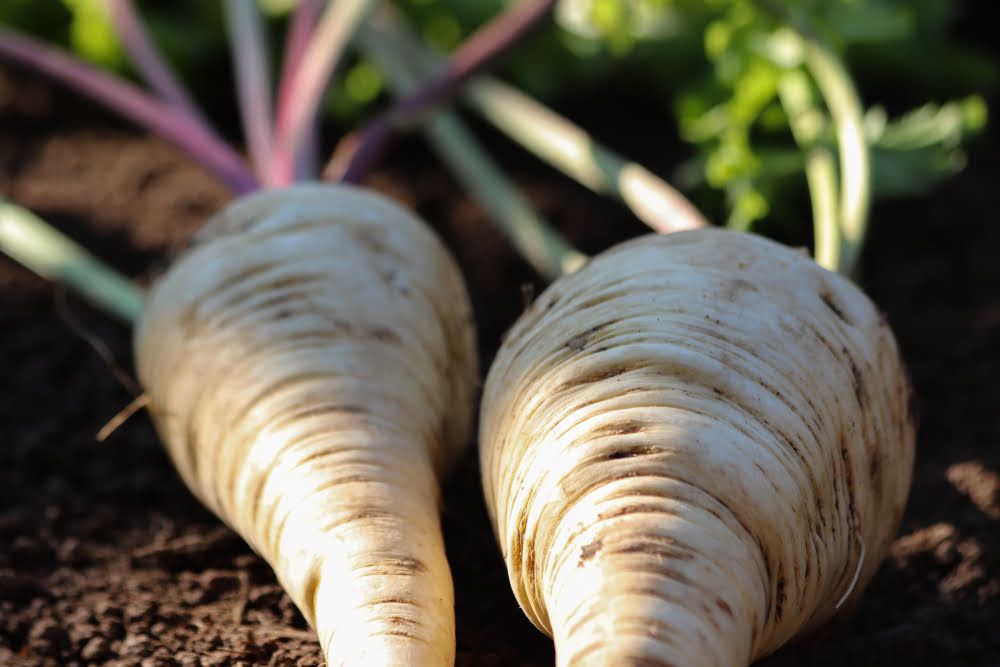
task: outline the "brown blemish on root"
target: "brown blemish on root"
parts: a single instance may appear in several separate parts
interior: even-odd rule
[[[832,293],[828,291],[825,291],[820,293],[819,297],[829,310],[834,313],[834,315],[843,322],[849,325],[853,324],[846,316],[842,308],[838,306]]]
[[[844,431],[841,431],[840,448],[844,472],[844,482],[847,492],[848,511],[850,516],[850,524],[852,527],[858,525],[858,520],[855,503],[853,479],[853,468],[851,465],[851,460],[847,435]]]
[[[765,572],[765,581],[771,581],[772,577],[772,570],[770,562],[769,553],[764,550],[759,538],[755,536],[754,538],[758,545],[763,559],[763,564]],[[764,617],[766,618],[770,618],[773,605],[773,600],[772,596],[768,596],[766,600],[766,605]]]
[[[321,282],[329,278],[327,275],[320,273],[294,273],[294,274],[274,279],[261,286],[252,292],[237,299],[235,298],[227,299],[224,303],[224,308],[230,308],[244,301],[248,298],[266,290],[279,290],[289,288],[300,288],[311,283]]]
[[[693,555],[677,548],[675,544],[669,540],[657,539],[653,537],[648,539],[635,539],[626,541],[623,545],[610,544],[606,545],[604,550],[606,554],[643,554],[660,558],[660,562],[671,561],[689,561],[693,559]],[[676,577],[671,577],[679,581]]]
[[[318,603],[318,591],[320,580],[320,574],[318,566],[311,566],[303,583],[303,595],[304,607],[303,612],[310,624],[314,623],[316,610]]]
[[[411,618],[397,614],[384,617],[380,619],[384,622],[396,626],[403,626],[413,628],[419,627],[420,625],[417,621]]]
[[[294,419],[301,419],[329,414],[346,414],[365,415],[370,413],[369,407],[360,405],[338,404],[336,405],[329,405],[319,406],[299,412],[295,412]]]
[[[532,541],[525,539],[524,544],[525,559],[524,559],[527,575],[527,585],[530,587],[534,587],[536,578],[534,545]]]
[[[199,470],[198,453],[201,449],[197,432],[193,422],[188,421],[185,430],[185,445],[184,449],[187,455],[189,467],[189,473],[193,479],[197,479]],[[152,407],[149,411],[154,414]]]
[[[184,333],[186,337],[190,338],[196,331],[198,327],[198,318],[196,314],[199,304],[195,303],[183,309],[178,318],[178,323],[180,328]]]
[[[594,334],[605,328],[619,321],[620,320],[614,319],[596,325],[583,332],[572,337],[566,342],[565,347],[575,351],[583,350],[591,340]]]
[[[251,265],[229,276],[224,280],[205,292],[206,295],[216,295],[221,294],[231,288],[242,284],[255,275],[269,271],[282,265],[282,262],[272,261],[268,261]]]
[[[332,487],[353,484],[369,484],[382,482],[383,478],[377,475],[353,474],[348,474],[337,477],[333,477],[324,481],[324,487]]]
[[[646,424],[636,420],[629,419],[604,425],[592,431],[592,435],[596,436],[615,435],[625,435],[639,433],[645,429]]]
[[[855,360],[845,345],[842,350],[844,356],[848,361],[852,377],[852,387],[854,395],[859,406],[863,408],[865,404],[864,395],[864,386],[862,373]]]
[[[413,606],[419,606],[414,600],[402,597],[390,596],[392,597],[379,598],[375,599],[370,602],[371,606],[376,606],[390,604],[399,604]]]
[[[360,227],[352,230],[354,238],[375,256],[385,256],[401,262],[405,259],[399,253],[386,242],[382,235],[381,230],[371,227]]]
[[[522,552],[524,535],[526,531],[527,523],[527,512],[522,512],[519,516],[514,537],[515,541],[513,549],[517,558],[520,558],[520,552]]]
[[[250,514],[252,525],[268,525],[262,522],[259,516],[262,508],[263,490],[270,478],[270,475],[256,475],[250,483],[250,488],[248,494],[250,501]]]
[[[731,606],[726,602],[720,598],[717,598],[715,602],[717,607],[724,613],[730,617],[734,616]]]
[[[520,571],[522,567],[524,548],[524,535],[526,531],[527,523],[527,514],[522,512],[519,517],[511,548],[505,557],[511,559],[511,567],[512,571]]]
[[[401,280],[399,271],[395,269],[389,269],[387,270],[379,270],[378,275],[383,284],[394,290],[400,295],[405,298],[409,297],[412,291],[405,278]]]
[[[583,567],[587,562],[595,557],[599,553],[603,543],[601,538],[599,537],[588,544],[582,547],[580,557],[578,563],[578,567]]]
[[[399,637],[422,642],[427,644],[427,639],[406,630],[393,628],[395,629],[389,629],[378,631],[371,636],[380,636]]]
[[[420,560],[415,558],[403,556],[389,557],[383,557],[376,561],[368,563],[366,569],[370,569],[372,574],[376,576],[413,576],[427,571],[426,565]]]
[[[882,463],[879,455],[878,448],[873,448],[871,457],[869,463],[869,476],[872,486],[877,498],[881,498],[882,476]]]
[[[723,297],[726,301],[733,302],[737,301],[740,294],[744,292],[755,292],[759,291],[756,285],[741,278],[737,278],[729,281],[725,286]]]
[[[774,617],[775,623],[779,623],[782,617],[787,596],[785,591],[786,581],[780,563],[779,563],[775,573],[776,577],[776,587],[774,613]]]
[[[676,663],[659,658],[655,658],[642,656],[643,657],[630,657],[628,660],[628,664],[633,667],[679,667]]]
[[[643,366],[639,363],[624,365],[617,365],[600,370],[596,370],[579,376],[564,383],[557,388],[557,391],[562,391],[570,389],[619,376]]]
[[[368,334],[377,341],[385,343],[398,344],[402,343],[400,336],[390,329],[383,327],[375,327],[368,331]]]
[[[602,521],[615,518],[618,518],[632,514],[647,513],[664,514],[662,507],[658,505],[640,504],[631,505],[607,512],[603,512],[598,515],[598,520]]]
[[[398,271],[395,269],[389,269],[387,270],[382,270],[378,271],[379,278],[385,285],[392,286],[395,284],[396,279],[398,275]]]
[[[651,446],[620,448],[603,455],[596,460],[601,461],[605,461],[618,460],[637,457],[654,455],[662,453],[661,449]]]

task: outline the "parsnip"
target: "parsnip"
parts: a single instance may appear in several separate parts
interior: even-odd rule
[[[820,268],[806,256],[753,235],[719,230],[702,230],[636,239],[600,255],[578,272],[554,283],[511,329],[490,371],[483,396],[480,447],[485,495],[517,599],[535,626],[554,636],[559,665],[742,667],[824,622],[856,598],[872,575],[899,525],[910,483],[916,435],[907,378],[890,329],[872,304],[850,281]]]
[[[155,285],[134,335],[138,370],[156,426],[184,480],[202,502],[240,533],[274,568],[282,584],[316,630],[330,665],[451,665],[455,652],[453,594],[439,523],[439,479],[447,473],[468,438],[478,369],[471,307],[458,269],[436,238],[412,215],[383,197],[353,187],[312,184],[257,193],[240,198],[209,222],[187,254]]]

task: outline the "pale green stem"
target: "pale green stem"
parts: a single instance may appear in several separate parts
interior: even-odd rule
[[[256,174],[264,186],[281,185],[275,172],[273,157],[272,109],[268,49],[263,26],[256,0],[226,0],[225,9],[237,85],[240,113],[250,155]]]
[[[300,66],[307,47],[324,9],[324,0],[299,0],[291,17],[286,34],[277,97],[276,119],[282,119],[287,113],[293,79]],[[275,144],[275,168],[282,182],[291,183],[297,179],[306,180],[315,180],[318,175],[317,160],[319,136],[318,119],[314,117],[309,124],[308,131],[296,150],[292,151],[276,139]],[[280,122],[276,120],[275,135],[279,132],[278,126]]]
[[[814,212],[815,260],[819,265],[832,271],[838,271],[843,265],[842,249],[843,241],[838,218],[837,183],[837,172],[835,160],[831,151],[825,148],[817,147],[808,151],[805,158],[805,170],[810,196],[811,205]]]
[[[450,167],[454,175],[487,211],[494,222],[535,270],[550,280],[573,271],[586,262],[586,256],[571,247],[566,241],[535,213],[525,197],[518,192],[480,146],[454,113],[443,111],[434,115],[425,126],[425,131],[432,145]],[[357,34],[361,47],[387,77],[395,93],[401,96],[410,93],[420,84],[421,77],[413,71],[415,64],[378,33],[366,27]]]
[[[693,205],[673,187],[641,165],[627,160],[596,142],[585,131],[511,86],[490,78],[480,78],[467,85],[464,97],[486,120],[534,154],[597,193],[617,197],[631,209],[637,217],[657,232],[664,233],[705,227],[710,224]]]
[[[839,187],[838,244],[836,271],[850,277],[856,277],[859,259],[865,238],[871,199],[871,173],[869,147],[864,131],[864,108],[849,73],[836,55],[824,42],[815,26],[810,23],[807,12],[790,13],[788,5],[770,0],[757,0],[758,5],[777,19],[788,24],[800,43],[804,64],[823,98],[833,123],[838,151],[840,180]]]
[[[126,278],[104,265],[76,243],[50,226],[30,211],[0,198],[0,251],[44,278],[62,283],[78,292],[96,305],[129,323],[134,323],[143,309],[144,292]]]
[[[676,189],[641,165],[626,159],[598,143],[582,129],[518,90],[491,77],[481,76],[470,82],[463,90],[463,98],[488,122],[532,153],[596,193],[617,197],[627,205],[639,219],[658,232],[664,233],[709,226],[708,220]],[[378,31],[381,39],[394,42],[419,66],[422,75],[432,75],[444,61],[406,32],[396,17],[381,12],[372,23],[371,28]]]
[[[507,235],[528,263],[542,275],[551,280],[561,275],[573,272],[585,263],[586,256],[574,249],[542,219],[535,212],[526,198],[513,187],[483,149],[476,143],[473,136],[454,114],[445,112],[430,120],[427,129],[431,143],[447,162],[453,166],[453,174],[487,210],[491,217]]]
[[[177,110],[185,114],[194,122],[200,124],[205,131],[211,133],[213,130],[196,104],[159,52],[147,31],[141,18],[136,12],[131,0],[102,0],[102,6],[112,21],[117,35],[128,53],[133,64],[143,78],[164,101]]]
[[[871,197],[871,174],[869,148],[864,131],[863,106],[849,74],[834,53],[816,40],[804,39],[805,62],[831,114],[837,139],[840,167],[840,189],[841,251],[837,270],[845,275],[854,277],[865,238]]]
[[[814,231],[814,256],[817,263],[832,271],[840,271],[843,267],[842,251],[844,244],[842,237],[841,214],[837,191],[837,167],[831,151],[821,143],[824,118],[816,103],[808,80],[804,73],[797,69],[784,74],[779,85],[779,96],[787,114],[793,137],[805,155],[805,169],[813,213]]]
[[[307,136],[314,116],[341,56],[356,31],[375,4],[374,0],[331,0],[312,35],[291,81],[282,91],[283,96],[279,103],[275,134],[278,154],[295,154]]]

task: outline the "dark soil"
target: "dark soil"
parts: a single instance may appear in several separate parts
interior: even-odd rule
[[[259,557],[193,499],[171,467],[145,415],[134,416],[102,444],[94,436],[131,399],[129,330],[76,299],[0,257],[0,665],[317,665],[323,661],[312,634]],[[798,665],[1000,665],[1000,325],[1000,225],[996,219],[1000,142],[995,134],[982,142],[963,175],[915,200],[878,205],[865,264],[866,287],[891,320],[911,370],[922,415],[918,460],[910,507],[890,555],[852,617],[812,639],[785,650],[763,663],[771,667]],[[37,211],[119,270],[148,281],[204,219],[228,200],[225,190],[169,146],[24,73],[0,68],[0,193]],[[404,143],[369,183],[410,205],[434,224],[465,270],[476,306],[485,365],[502,333],[522,310],[526,294],[542,284],[488,225],[481,211],[425,152],[420,142]],[[473,450],[445,492],[444,526],[456,582],[459,665],[552,665],[552,644],[525,620],[512,597],[482,501]],[[643,231],[623,209],[598,199],[508,147],[499,155],[537,207],[587,251]],[[675,146],[667,123],[639,106],[619,147],[659,168],[671,164],[662,147]],[[600,110],[581,104],[575,113],[600,128]]]

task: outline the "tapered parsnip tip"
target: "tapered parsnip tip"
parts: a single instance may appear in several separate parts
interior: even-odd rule
[[[193,492],[273,566],[280,581],[316,631],[330,664],[453,664],[455,650],[453,592],[439,524],[440,480],[455,464],[469,437],[478,375],[471,306],[457,266],[427,226],[390,199],[355,187],[306,184],[250,195],[234,202],[207,224],[193,245],[155,285],[135,334],[137,366],[155,424],[177,468]]]
[[[639,238],[602,253],[573,275],[560,279],[541,295],[509,332],[488,375],[481,409],[480,448],[485,495],[516,596],[532,622],[555,637],[559,665],[656,664],[740,667],[823,623],[861,594],[898,528],[912,475],[915,429],[908,382],[899,351],[884,318],[859,288],[792,249],[749,234],[710,229]]]

